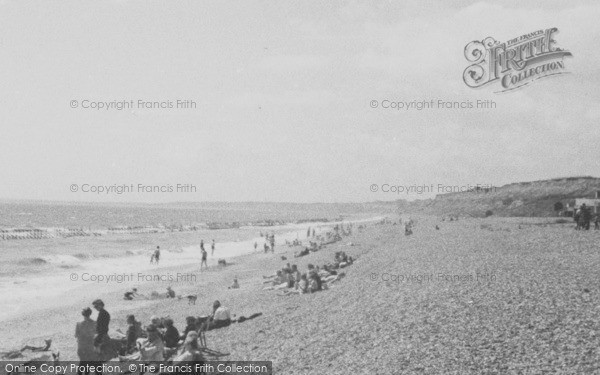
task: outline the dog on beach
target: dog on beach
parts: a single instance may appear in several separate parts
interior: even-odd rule
[[[218,261],[218,265],[221,266],[226,266],[226,262],[225,259],[219,259]]]

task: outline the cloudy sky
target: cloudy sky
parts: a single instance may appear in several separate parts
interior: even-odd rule
[[[600,3],[592,1],[487,2],[469,1],[320,2],[294,1],[210,1],[168,2],[124,1],[75,1],[52,2],[0,1],[0,126],[1,198],[94,201],[266,201],[329,202],[385,200],[421,197],[370,191],[370,185],[496,184],[578,175],[600,175],[598,152],[600,137],[600,51],[598,47]],[[465,85],[461,77],[468,64],[464,56],[465,44],[491,36],[502,42],[536,30],[557,27],[556,44],[574,54],[564,61],[569,74],[543,79],[515,92],[496,94],[498,83],[474,90]],[[400,111],[371,106],[371,102],[427,100],[452,101],[495,100],[496,109]],[[196,193],[166,193],[94,194],[80,191],[82,185],[170,185],[195,184]],[[100,110],[82,107],[83,103],[121,101],[176,101],[195,100],[197,108]],[[75,194],[69,190],[72,183],[80,188]]]

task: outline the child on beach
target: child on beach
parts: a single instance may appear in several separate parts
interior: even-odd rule
[[[234,277],[233,284],[229,287],[227,288],[229,289],[239,289],[240,286],[239,285],[237,277],[235,279]]]
[[[125,293],[124,294],[124,300],[133,300],[135,296],[136,297],[138,296],[137,289],[138,288],[133,288],[132,290]]]
[[[215,255],[214,254],[215,248],[215,241],[213,238],[211,245],[211,256]]]
[[[166,299],[167,298],[174,298],[176,297],[176,293],[175,292],[171,287],[172,286],[168,286],[167,289]]]

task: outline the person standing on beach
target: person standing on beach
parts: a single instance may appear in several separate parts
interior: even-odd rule
[[[270,239],[271,249],[272,253],[274,253],[275,245],[275,236],[276,235],[272,234]]]
[[[214,254],[215,248],[215,241],[213,238],[211,245],[211,256],[215,255]]]
[[[160,246],[157,246],[157,247],[154,253],[154,258],[157,264],[158,265],[160,258]]]
[[[254,251],[258,250],[257,249],[258,244],[255,240],[254,247]]]
[[[96,348],[96,352],[100,354],[101,359],[104,357],[110,357],[106,359],[112,358],[108,352],[110,341],[110,337],[108,336],[110,319],[111,319],[110,314],[105,310],[103,301],[99,299],[92,302],[93,307],[98,311],[98,315],[96,323],[96,334],[94,340],[94,347]]]
[[[205,250],[204,246],[204,242],[203,239],[201,239],[200,246],[201,251],[203,252]]]
[[[77,323],[76,325],[75,336],[77,340],[77,354],[80,360],[79,365],[84,366],[90,364],[90,365],[98,361],[99,357],[94,349],[94,336],[96,332],[96,322],[90,318],[93,311],[89,307],[82,310],[83,321]],[[83,374],[83,372],[78,372],[79,375]],[[89,373],[85,372],[86,375]]]
[[[208,268],[207,261],[207,254],[206,250],[202,247],[202,255],[201,268],[202,270],[202,265],[205,265],[207,269]]]
[[[310,237],[311,229],[312,228],[308,227],[307,234],[307,236],[305,237],[309,238]]]

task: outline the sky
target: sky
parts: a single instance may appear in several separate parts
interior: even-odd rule
[[[170,2],[121,0],[41,2],[0,0],[0,160],[1,170],[0,199],[28,199],[111,202],[226,201],[343,202],[425,198],[432,195],[409,192],[408,186],[461,186],[483,184],[497,185],[567,176],[599,175],[598,148],[600,137],[600,52],[597,41],[600,30],[600,3],[592,1],[312,1],[192,1]],[[533,31],[557,26],[556,44],[574,55],[564,60],[568,74],[542,79],[519,90],[498,94],[498,83],[474,89],[464,84],[462,76],[469,63],[463,54],[467,43],[491,36],[503,42]],[[416,101],[468,102],[493,99],[497,108],[408,110],[382,108],[385,103]],[[177,104],[177,100],[194,100],[197,108],[140,108],[139,101]],[[133,106],[121,110],[89,108],[93,103],[133,101]],[[192,191],[176,191],[177,185],[194,185]],[[116,194],[118,186],[128,186],[132,191]],[[391,186],[404,186],[401,193],[390,192]]]

